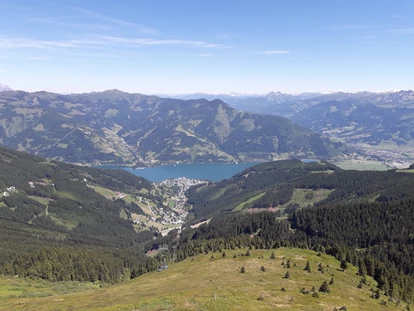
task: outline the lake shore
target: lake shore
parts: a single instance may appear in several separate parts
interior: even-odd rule
[[[120,166],[100,166],[100,168],[113,169],[122,169],[134,174],[135,175],[143,177],[154,182],[160,182],[167,179],[183,177],[191,179],[202,180],[206,180],[215,182],[232,177],[234,175],[250,167],[260,163],[261,162],[250,162],[246,163],[219,163],[215,164],[211,163],[185,163],[143,168],[139,168],[135,169],[130,167]]]

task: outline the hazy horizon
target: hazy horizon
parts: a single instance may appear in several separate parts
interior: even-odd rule
[[[76,94],[99,93],[116,90],[124,93],[135,94],[151,95],[156,96],[175,96],[180,97],[178,96],[198,95],[196,94],[216,96],[222,95],[238,97],[247,96],[255,96],[260,97],[269,95],[271,93],[279,93],[289,95],[293,95],[310,94],[314,93],[328,95],[326,94],[344,93],[348,93],[353,94],[366,92],[371,93],[386,93],[407,92],[414,91],[411,89],[400,89],[378,90],[366,90],[350,91],[346,90],[324,91],[307,91],[299,92],[295,93],[283,92],[279,90],[271,90],[267,92],[261,93],[251,93],[235,92],[233,91],[217,93],[200,92],[178,93],[161,92],[153,93],[148,93],[136,91],[132,92],[126,91],[122,89],[116,88],[105,89],[99,90],[93,90],[82,92],[78,92],[66,90],[40,89],[15,89],[11,87],[6,83],[0,83],[0,87],[3,86],[8,87],[14,91],[22,91],[30,93],[39,92],[46,92],[59,94],[64,95]]]

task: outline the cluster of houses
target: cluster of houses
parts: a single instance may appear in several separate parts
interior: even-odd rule
[[[46,183],[47,182],[38,181],[32,182],[34,181],[29,181],[28,184],[30,187],[31,188],[35,188],[36,185],[49,186],[54,186],[54,184]],[[1,196],[7,197],[10,196],[10,193],[17,192],[17,190],[15,186],[11,186],[5,189],[7,190],[3,192]]]
[[[383,164],[391,168],[396,168],[400,169],[409,167],[413,160],[413,154],[407,154],[407,151],[403,148],[396,147],[395,149],[391,150],[383,150],[375,148],[371,148],[370,146],[363,146],[365,147],[356,146],[358,149],[367,155],[377,158],[379,157],[384,159]]]
[[[208,184],[208,181],[191,179],[183,177],[178,178],[165,180],[159,183],[160,186],[166,186],[172,189],[177,189],[175,195],[170,198],[174,203],[174,207],[172,210],[184,218],[187,216],[186,212],[185,205],[187,201],[187,197],[185,196],[185,192],[192,186],[200,184]]]
[[[137,217],[135,220],[132,221],[136,224],[139,224],[145,226],[150,222],[155,222],[156,220],[156,218],[152,216],[145,216],[145,219],[141,219]]]
[[[180,211],[180,213],[179,213],[173,209],[170,210],[172,211],[164,211],[164,209],[162,208],[160,208],[159,215],[160,215],[162,219],[161,223],[164,224],[180,224],[184,223],[185,218],[187,217],[188,213],[187,211]]]
[[[188,215],[188,212],[186,204],[187,200],[185,193],[192,185],[209,183],[206,181],[197,180],[180,177],[180,178],[164,180],[158,184],[161,187],[165,187],[171,190],[170,205],[162,207],[150,206],[148,201],[140,197],[140,202],[146,203],[148,208],[153,216],[147,216],[143,219],[137,217],[134,221],[134,223],[145,226],[147,226],[149,222],[158,222],[164,225],[169,224],[176,225],[176,228],[181,228],[180,225],[184,223]]]
[[[17,191],[15,187],[16,186],[11,186],[5,189],[7,190],[3,192],[2,196],[5,196],[6,197],[10,195],[10,193],[15,192]]]
[[[123,198],[127,196],[127,194],[120,192],[116,191],[118,192],[115,192],[115,197],[118,198]]]
[[[32,181],[28,182],[28,183],[31,188],[35,188],[35,185],[50,186],[54,186],[54,184],[50,184],[45,182],[33,182]]]

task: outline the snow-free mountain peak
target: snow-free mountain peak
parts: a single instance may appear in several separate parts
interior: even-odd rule
[[[0,92],[7,91],[11,91],[12,89],[8,86],[5,84],[0,83]]]

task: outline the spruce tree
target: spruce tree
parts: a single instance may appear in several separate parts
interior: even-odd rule
[[[358,275],[363,276],[364,276],[368,273],[367,272],[366,266],[364,260],[360,258],[358,261]]]
[[[311,269],[309,261],[307,261],[306,266],[304,269],[304,270],[309,272],[310,273],[311,273]]]
[[[289,271],[287,271],[284,277],[285,279],[289,279],[290,278],[290,274]]]
[[[346,260],[341,260],[340,267],[344,272],[345,272],[348,267],[348,264]]]
[[[330,293],[330,289],[328,284],[325,280],[320,287],[319,290],[321,292]]]

